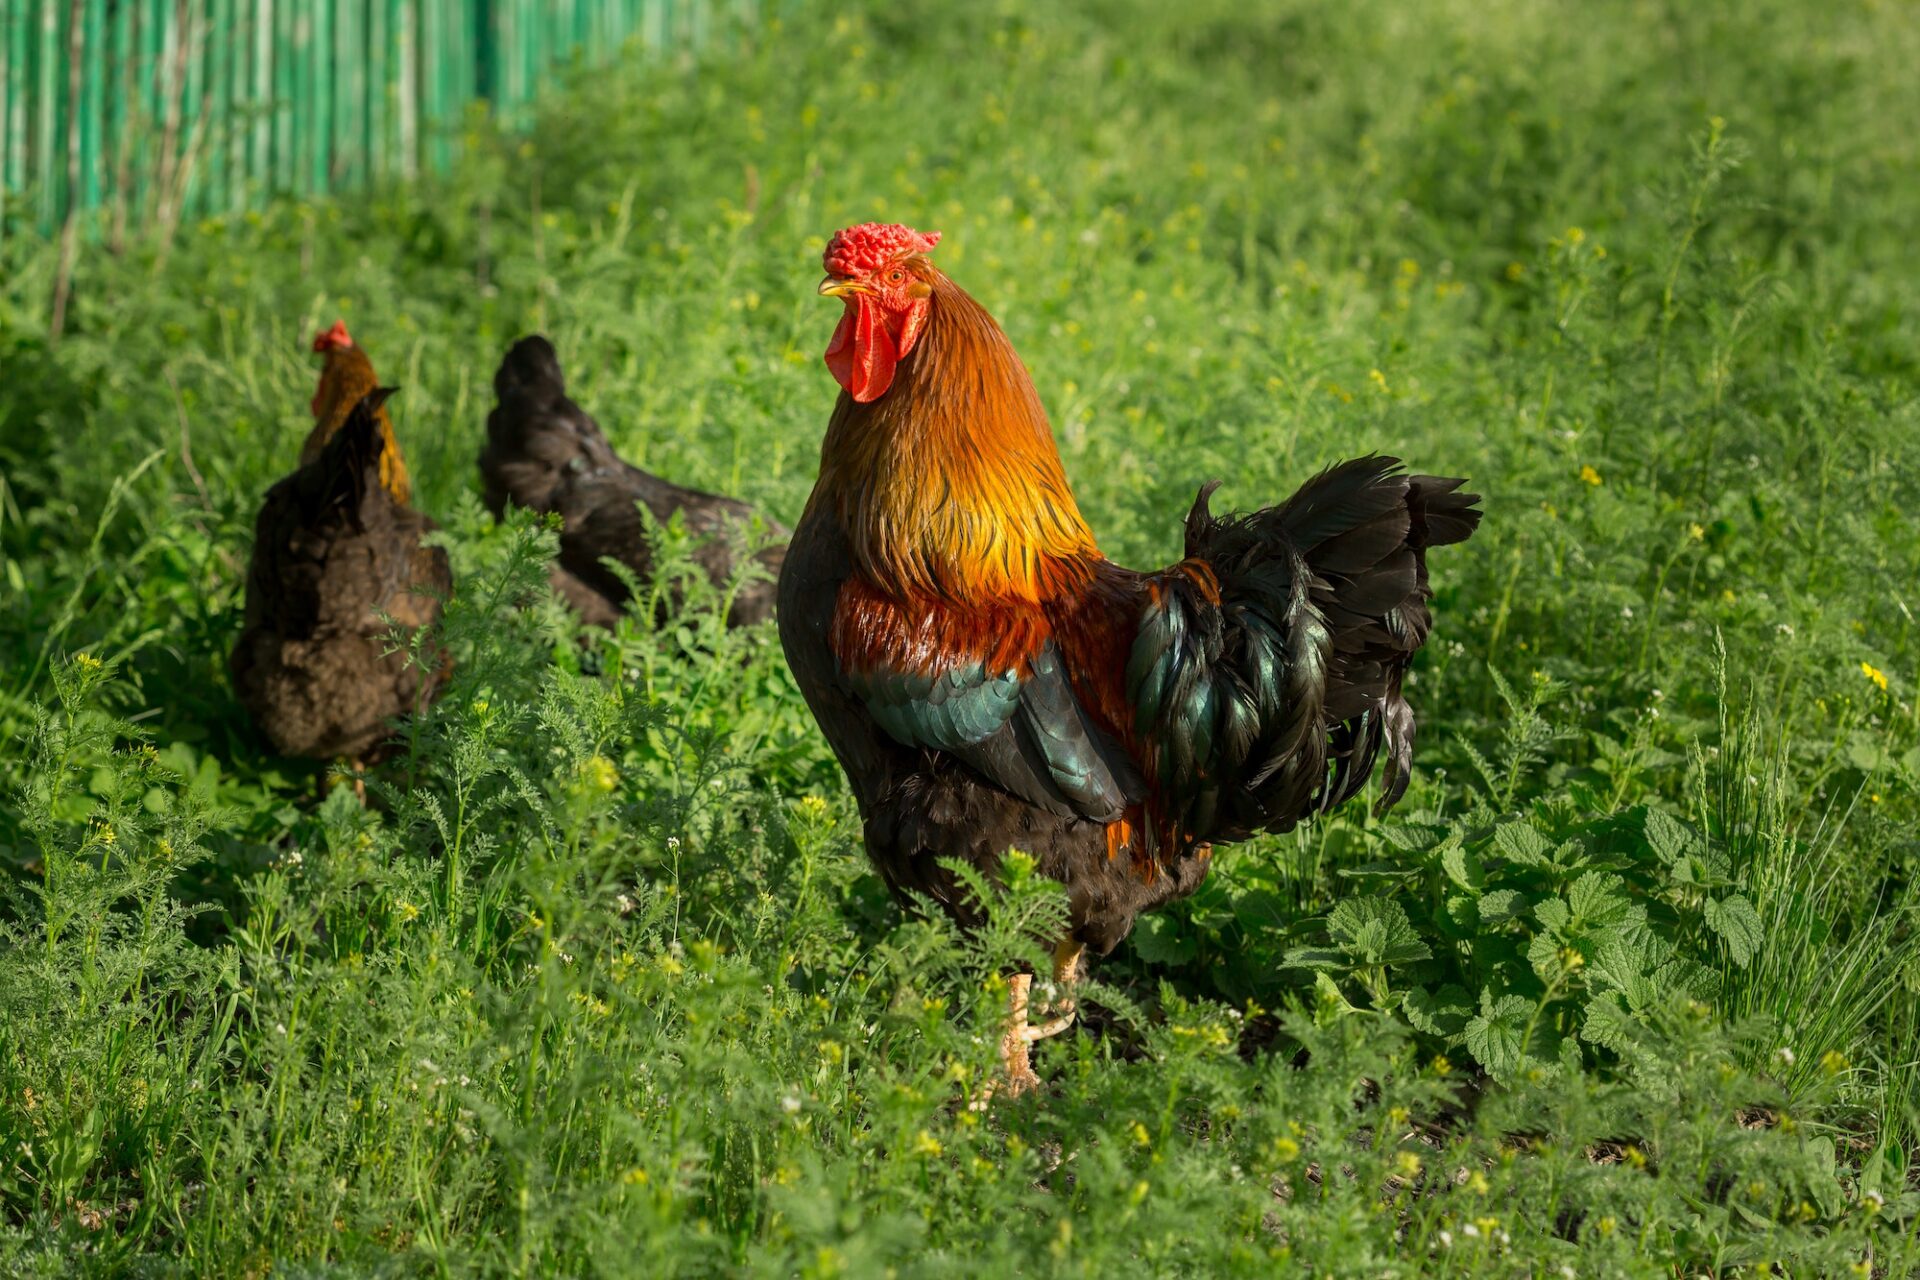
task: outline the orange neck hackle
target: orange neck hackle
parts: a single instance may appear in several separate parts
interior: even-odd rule
[[[868,583],[896,597],[936,598],[974,607],[999,602],[1041,603],[1085,584],[1102,558],[1071,491],[1044,409],[1026,368],[991,315],[922,256],[908,264],[929,289],[931,304],[923,333],[884,394],[864,404],[843,392],[823,443],[821,474],[814,501],[829,503],[849,539],[855,563]]]
[[[341,429],[357,402],[379,385],[373,366],[363,350],[348,338],[343,324],[335,324],[334,330],[315,339],[314,349],[323,355],[324,361],[311,407],[315,424],[303,444],[299,462],[304,466],[319,458],[329,440]],[[410,504],[411,492],[410,478],[387,409],[382,405],[376,412],[384,443],[379,467],[382,485],[397,503]]]

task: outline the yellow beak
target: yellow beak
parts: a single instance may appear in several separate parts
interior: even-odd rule
[[[823,279],[818,287],[817,292],[820,296],[844,298],[850,295],[868,292],[866,286],[854,280],[828,276]]]

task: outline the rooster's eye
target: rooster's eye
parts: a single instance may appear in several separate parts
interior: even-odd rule
[[[899,283],[904,279],[905,273],[900,269],[896,268],[889,272],[887,279],[891,283]]]

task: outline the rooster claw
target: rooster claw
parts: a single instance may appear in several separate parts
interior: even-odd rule
[[[1051,1007],[1059,1011],[1053,1016],[1038,1024],[1029,1024],[1019,1029],[1019,1033],[1026,1042],[1031,1043],[1063,1033],[1075,1024],[1077,1013],[1075,1005],[1070,1000]]]

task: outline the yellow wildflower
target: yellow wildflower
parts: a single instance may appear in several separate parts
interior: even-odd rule
[[[1883,692],[1887,691],[1889,687],[1888,679],[1883,671],[1864,661],[1859,665],[1863,676],[1878,687]]]
[[[580,770],[591,787],[603,792],[611,792],[618,784],[619,774],[615,765],[604,756],[596,755],[583,762]]]
[[[1600,486],[1603,482],[1603,478],[1595,468],[1589,464],[1583,464],[1579,473],[1579,480],[1591,486]]]

